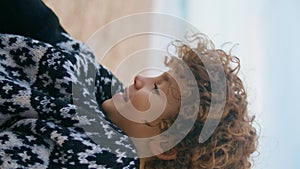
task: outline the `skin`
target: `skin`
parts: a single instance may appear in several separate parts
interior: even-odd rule
[[[179,86],[173,77],[171,77],[169,73],[166,72],[156,77],[145,77],[137,75],[134,80],[134,83],[126,89],[124,93],[117,93],[112,98],[105,101],[101,106],[110,120],[124,131],[128,136],[136,138],[144,138],[159,135],[161,131],[159,124],[163,118],[164,119],[174,117],[178,114],[180,106]],[[158,154],[157,157],[163,160],[170,160],[176,158],[176,152],[172,154]],[[140,169],[144,168],[144,162],[152,157],[140,159]],[[132,118],[137,116],[141,114],[141,118]],[[153,117],[157,117],[154,120]]]
[[[164,118],[173,117],[177,115],[180,105],[180,101],[175,93],[179,93],[179,88],[174,78],[172,78],[168,73],[164,73],[159,76],[155,77],[145,77],[137,75],[132,85],[125,89],[128,97],[128,102],[123,97],[124,93],[119,93],[114,95],[111,99],[106,100],[102,105],[103,110],[105,111],[107,116],[110,120],[124,131],[128,136],[138,138],[142,138],[154,136],[160,134],[161,130],[157,124]],[[142,113],[142,119],[137,119],[131,120],[126,117],[133,117]],[[153,117],[157,117],[157,118],[153,120]],[[157,115],[153,116],[154,112]],[[151,125],[147,125],[146,122],[149,124]]]

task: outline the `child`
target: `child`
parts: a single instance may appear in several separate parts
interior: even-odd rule
[[[251,168],[250,155],[256,150],[256,129],[252,126],[253,118],[248,115],[247,108],[247,96],[242,83],[237,74],[240,67],[239,60],[219,49],[214,49],[212,43],[202,34],[194,35],[191,44],[181,44],[175,45],[178,50],[178,58],[173,57],[165,62],[170,71],[153,78],[136,76],[133,84],[124,90],[122,84],[106,69],[94,61],[92,52],[84,44],[69,37],[61,27],[52,11],[39,0],[29,0],[27,5],[20,5],[24,1],[2,1],[1,7],[7,8],[16,5],[22,8],[16,11],[21,13],[30,9],[21,9],[27,6],[33,6],[32,10],[44,13],[50,26],[44,27],[36,34],[31,33],[33,25],[28,27],[28,31],[23,29],[15,30],[16,26],[7,21],[6,28],[0,31],[0,67],[1,71],[0,94],[0,145],[0,166],[6,168],[63,168],[183,168]],[[124,113],[136,115],[141,112],[148,111],[150,115],[158,112],[150,110],[152,104],[155,110],[165,100],[165,106],[158,118],[152,121],[148,115],[135,119],[124,117]],[[207,121],[220,121],[210,137],[205,140],[201,140],[201,132]],[[151,139],[141,145],[137,138],[151,138],[173,128],[177,129],[162,136],[161,140]],[[222,75],[225,75],[226,90],[216,89],[212,85],[222,86]],[[22,20],[31,19],[37,19],[36,25],[43,25],[44,19],[40,20],[36,17],[23,16]],[[224,94],[226,98],[225,104],[219,98],[216,103],[212,103],[213,97]],[[210,112],[222,104],[224,104],[220,117],[215,116],[220,112]],[[152,155],[144,156],[143,152],[146,146]],[[195,80],[191,82],[187,75],[190,71]],[[184,130],[187,124],[192,124],[191,130]],[[212,71],[208,73],[207,63],[212,67]],[[1,16],[2,19],[9,14],[9,10]],[[222,72],[217,68],[221,61]],[[44,32],[54,32],[53,36]],[[179,124],[176,119],[183,119]],[[192,43],[197,43],[193,48]],[[17,17],[13,23],[17,23]]]

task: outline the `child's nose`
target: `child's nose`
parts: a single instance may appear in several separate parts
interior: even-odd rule
[[[137,90],[142,89],[140,88],[146,87],[148,88],[153,85],[153,78],[141,76],[142,75],[137,75],[134,80],[134,85],[136,89]]]
[[[134,85],[136,89],[137,90],[141,89],[144,85],[144,77],[143,77],[139,75],[137,75],[134,80]]]

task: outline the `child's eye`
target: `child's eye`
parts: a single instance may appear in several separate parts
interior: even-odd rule
[[[154,83],[154,92],[159,95],[159,92],[158,87],[156,83]]]

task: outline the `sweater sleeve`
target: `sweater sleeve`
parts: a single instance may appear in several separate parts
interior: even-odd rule
[[[124,91],[124,87],[123,85],[117,77],[111,73],[108,69],[101,65],[99,65],[98,73],[96,81],[97,92],[96,93],[96,98],[99,105],[103,105],[101,104],[106,100],[111,98],[115,93],[122,92]]]
[[[63,33],[61,34],[68,40],[55,44],[55,46],[60,48],[68,52],[70,52],[79,57],[82,61],[83,63],[84,61],[86,66],[87,64],[88,70],[83,70],[83,72],[88,73],[89,77],[93,77],[94,81],[95,89],[95,95],[99,106],[100,105],[101,106],[104,101],[112,97],[115,93],[122,92],[124,91],[124,86],[122,83],[109,69],[102,65],[98,63],[98,62],[95,58],[93,51],[84,43],[80,41],[74,39],[67,34]],[[85,66],[80,66],[83,67]]]

